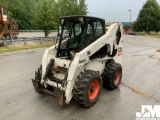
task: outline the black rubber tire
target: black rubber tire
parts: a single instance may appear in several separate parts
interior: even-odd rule
[[[108,62],[110,63],[106,64],[106,66],[104,70],[104,72],[102,76],[103,82],[103,86],[104,88],[113,90],[115,89],[120,85],[122,76],[122,66],[118,63],[112,62]],[[117,80],[116,82],[114,81]],[[118,74],[117,72],[118,70]]]
[[[75,85],[73,89],[73,96],[76,101],[81,105],[88,108],[94,105],[97,101],[100,95],[102,87],[102,81],[100,75],[99,76],[98,72],[93,71],[89,70],[87,70],[79,76],[77,82],[76,80]],[[93,99],[90,99],[88,91],[89,89],[91,90],[91,83],[95,82],[93,81],[97,81],[99,85],[98,89],[99,88],[97,91],[98,91]],[[95,89],[96,88],[92,88],[94,89],[92,92],[94,92],[94,91]]]

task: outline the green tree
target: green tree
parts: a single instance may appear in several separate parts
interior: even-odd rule
[[[158,32],[160,29],[159,25],[157,24],[159,24],[160,16],[160,8],[156,0],[147,0],[145,4],[143,6],[139,13],[138,17],[134,24],[134,29],[137,31],[146,31],[149,35],[150,31],[154,31]]]
[[[130,24],[124,24],[123,27],[123,29],[131,29],[132,27],[132,25]]]
[[[39,0],[36,6],[36,9],[34,14],[33,15],[34,24],[35,24],[38,29],[43,29],[45,33],[45,37],[47,37],[50,32],[50,29],[57,29],[58,27],[59,18],[60,16],[77,15],[86,15],[87,13],[87,6],[85,4],[85,0],[82,0],[78,2],[77,0],[55,0],[57,1],[51,0]]]
[[[84,3],[87,1],[83,0],[57,0],[55,9],[57,9],[54,11],[57,11],[56,14],[57,12],[56,16],[58,22],[58,18],[61,16],[77,15],[86,15],[87,13],[87,5]]]
[[[9,18],[15,19],[18,23],[19,27],[19,29],[30,29],[34,28],[34,24],[33,26],[31,22],[32,17],[31,12],[33,8],[32,5],[34,5],[34,2],[36,1],[32,0],[14,0],[14,3],[13,0],[0,0],[0,3],[7,7],[8,8]]]
[[[60,16],[77,15],[86,15],[87,13],[87,7],[85,3],[87,1],[83,0],[14,0],[14,3],[13,0],[0,0],[0,4],[2,4],[8,8],[9,18],[11,18],[17,21],[19,26],[19,29],[23,30],[24,29],[40,29],[44,30],[45,36],[46,36],[50,33],[50,29],[57,29],[58,27],[59,18]]]
[[[79,0],[79,3],[78,0],[57,0],[57,6],[58,8],[57,9],[60,16],[75,15],[86,15],[87,13],[87,7],[85,3],[85,0]]]
[[[36,28],[44,30],[45,36],[46,38],[49,34],[51,29],[54,29],[56,25],[54,11],[53,13],[53,9],[55,5],[55,1],[51,0],[39,0],[36,6],[35,7],[35,11],[32,13],[34,13],[33,16],[33,23],[35,24]]]

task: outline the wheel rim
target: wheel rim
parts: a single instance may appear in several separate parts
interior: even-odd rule
[[[91,100],[96,98],[97,94],[98,95],[99,90],[100,86],[99,88],[99,83],[97,79],[96,79],[92,81],[89,86],[88,91],[88,96],[90,100],[91,98]]]
[[[121,72],[122,71],[118,70],[116,71],[116,75],[114,79],[114,84],[118,84],[121,76]]]

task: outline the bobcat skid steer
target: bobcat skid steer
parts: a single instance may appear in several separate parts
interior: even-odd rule
[[[48,94],[57,98],[59,105],[69,104],[72,98],[73,98],[81,105],[85,107],[90,107],[95,104],[99,97],[101,92],[102,87],[109,89],[116,89],[119,85],[121,81],[122,73],[122,39],[121,37],[123,29],[121,23],[114,23],[109,26],[105,26],[105,20],[99,18],[86,16],[69,16],[65,17],[61,17],[59,25],[61,29],[59,31],[56,39],[57,44],[45,50],[42,60],[42,64],[35,73],[35,79],[32,79],[33,85],[37,93],[42,94]],[[63,36],[65,32],[65,37]]]

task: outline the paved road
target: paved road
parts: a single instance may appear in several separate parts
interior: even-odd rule
[[[45,95],[39,95],[35,93],[30,79],[34,77],[34,71],[39,65],[45,48],[30,50],[24,50],[16,52],[12,52],[3,54],[0,54],[0,92],[1,90],[0,99],[0,120],[59,120],[123,120],[132,120],[136,118],[136,112],[141,112],[141,105],[155,105],[160,104],[160,80],[159,76],[160,66],[160,53],[156,52],[157,48],[160,48],[160,39],[149,38],[134,36],[124,36],[123,61],[123,74],[122,83],[117,90],[111,91],[103,89],[100,98],[97,103],[94,107],[88,109],[81,107],[73,100],[72,100],[70,105],[64,107],[63,109],[59,107],[55,99],[49,96]]]

